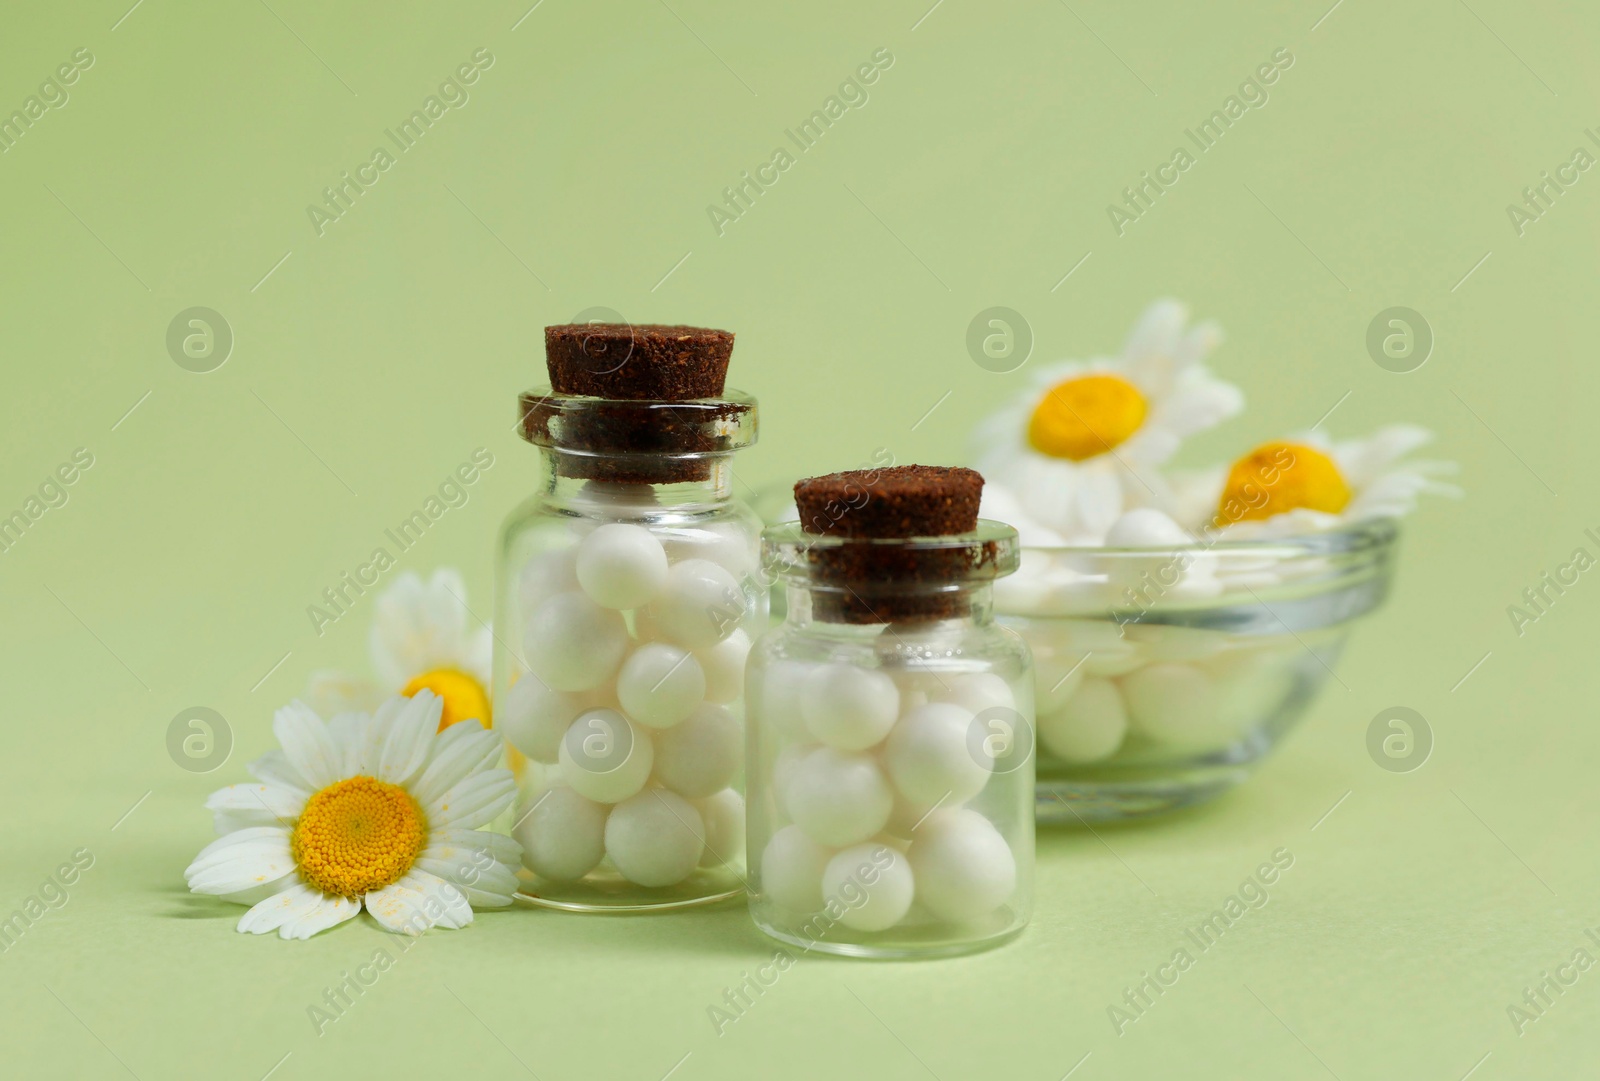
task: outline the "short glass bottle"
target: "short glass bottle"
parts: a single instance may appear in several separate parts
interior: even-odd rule
[[[494,680],[496,727],[505,733],[520,788],[512,832],[525,849],[521,897],[536,904],[576,911],[644,910],[703,904],[735,896],[744,888],[743,728],[744,667],[751,640],[766,624],[768,599],[757,579],[760,520],[732,494],[731,456],[757,439],[756,401],[733,390],[719,398],[666,402],[565,396],[536,391],[523,395],[522,436],[542,449],[544,486],[508,515],[498,556]]]
[[[959,954],[997,945],[1019,934],[1031,915],[1034,855],[1034,690],[1031,658],[1024,640],[993,620],[992,582],[1017,568],[1019,547],[1013,528],[982,520],[973,533],[933,538],[859,539],[809,534],[796,523],[771,527],[763,534],[764,567],[786,587],[786,621],[757,641],[750,655],[747,741],[749,901],[752,918],[766,934],[802,949],[856,957],[885,958]],[[922,567],[911,582],[889,574],[869,580],[837,572],[867,548],[878,566]]]

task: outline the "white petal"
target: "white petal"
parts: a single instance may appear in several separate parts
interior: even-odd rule
[[[1236,386],[1209,377],[1184,379],[1164,398],[1156,403],[1146,427],[1158,427],[1186,437],[1208,429],[1238,414],[1244,407],[1243,393]]]
[[[432,829],[458,828],[474,829],[491,821],[510,806],[516,787],[512,773],[506,769],[496,769],[472,775],[422,807]]]
[[[241,933],[263,934],[277,931],[283,939],[305,939],[319,931],[354,917],[360,910],[360,902],[340,897],[329,897],[319,890],[301,883],[258,903],[241,918],[237,928]]]
[[[503,834],[487,831],[464,829],[433,829],[430,833],[427,846],[422,855],[437,856],[455,849],[476,852],[482,851],[498,862],[515,867],[520,864],[522,850],[520,844],[512,838]]]
[[[222,900],[251,907],[272,896],[289,889],[301,881],[297,870],[279,878],[242,890],[219,895]]]
[[[398,883],[365,895],[366,908],[385,929],[398,933],[418,935],[435,925],[457,930],[472,922],[473,914],[469,903],[456,887],[436,876],[423,871],[411,870]]]
[[[509,904],[518,887],[516,872],[521,860],[520,846],[509,837],[485,831],[449,830],[435,833],[415,864],[416,868],[432,873],[450,882],[463,891],[474,908],[501,907]]]
[[[376,599],[376,611],[369,635],[369,650],[372,666],[382,684],[393,689],[402,686],[420,669],[413,668],[410,644],[414,638],[413,624],[416,620],[414,613],[422,609],[421,595],[423,590],[421,579],[412,571],[405,571]]]
[[[1173,471],[1168,478],[1173,494],[1173,516],[1180,524],[1192,531],[1211,521],[1216,513],[1228,470],[1227,466],[1220,465],[1203,469]]]
[[[246,766],[246,770],[259,781],[296,791],[308,798],[314,788],[307,779],[301,775],[281,750],[271,750]]]
[[[1134,383],[1149,396],[1159,396],[1165,393],[1178,371],[1178,354],[1188,313],[1186,306],[1175,300],[1166,299],[1156,301],[1149,306],[1131,332],[1122,352],[1122,368]]]
[[[488,687],[492,680],[493,633],[491,627],[484,625],[468,636],[465,645],[465,652],[461,659],[460,667],[475,677],[482,686]]]
[[[403,696],[394,695],[385,699],[374,712],[370,723],[364,728],[362,742],[358,755],[361,775],[376,776],[384,742],[395,721],[410,704],[411,700]]]
[[[503,755],[503,742],[498,733],[483,730],[476,721],[468,720],[453,725],[437,738],[432,758],[420,779],[411,786],[411,794],[424,807],[471,775],[496,767]]]
[[[204,806],[213,812],[216,831],[221,835],[251,826],[292,823],[303,810],[308,797],[299,790],[270,784],[255,783],[232,785],[213,793]]]
[[[456,568],[443,566],[435,569],[429,580],[427,589],[430,608],[436,624],[441,626],[452,622],[464,629],[467,614],[462,604],[466,596],[466,586],[462,575]]]
[[[304,940],[326,929],[354,918],[362,909],[361,900],[323,895],[321,903],[315,910],[301,913],[296,919],[283,925],[279,930],[280,938]]]
[[[417,674],[442,666],[459,664],[466,651],[465,585],[458,571],[440,567],[425,586],[415,574],[407,572],[379,597],[369,645],[374,669],[387,686],[400,687]]]
[[[223,895],[238,892],[282,877],[295,869],[290,849],[289,830],[274,826],[255,826],[229,833],[206,846],[184,872],[190,890],[197,893]]]
[[[1224,337],[1222,330],[1216,322],[1208,320],[1192,327],[1183,337],[1177,348],[1176,360],[1180,369],[1187,368],[1200,363],[1223,341]]]
[[[341,762],[340,776],[347,777],[362,774],[365,761],[365,745],[368,729],[372,723],[371,717],[363,712],[345,712],[333,717],[328,723],[329,731],[340,750]]]
[[[1121,354],[1126,358],[1135,359],[1157,353],[1171,354],[1177,346],[1188,317],[1187,306],[1173,298],[1162,298],[1151,303],[1144,311],[1130,333]]]
[[[324,721],[305,704],[297,701],[278,710],[274,716],[273,730],[288,760],[306,780],[312,789],[319,789],[341,779],[342,756]]]
[[[1353,487],[1360,487],[1371,482],[1393,463],[1432,440],[1433,434],[1427,429],[1414,425],[1393,425],[1380,429],[1367,439],[1338,443],[1334,449],[1334,457],[1347,482]]]
[[[402,706],[383,734],[375,776],[386,782],[403,785],[417,775],[427,762],[431,742],[436,734],[443,707],[443,700],[429,690],[420,690]]]
[[[298,817],[305,805],[306,797],[297,791],[270,784],[257,783],[230,785],[213,793],[208,797],[205,805],[208,810],[259,811],[269,814],[275,818],[291,820]]]
[[[518,887],[516,872],[510,868],[487,859],[481,854],[468,853],[459,858],[443,859],[419,857],[414,866],[415,870],[431,873],[460,889],[473,909],[504,907],[511,904]],[[481,866],[474,862],[474,856],[483,861]]]
[[[1063,530],[1070,544],[1087,542],[1098,544],[1125,509],[1124,487],[1118,472],[1110,470],[1084,471],[1080,486],[1072,495],[1071,527]]]

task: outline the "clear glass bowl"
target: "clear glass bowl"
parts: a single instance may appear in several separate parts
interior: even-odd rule
[[[1400,531],[1392,519],[1375,519],[1323,533],[1279,539],[1214,543],[1169,549],[1024,548],[1020,572],[995,584],[995,603],[1000,622],[1020,632],[1034,652],[1038,722],[1037,817],[1043,823],[1143,818],[1209,799],[1242,782],[1307,710],[1335,664],[1354,620],[1380,606],[1388,591]]]

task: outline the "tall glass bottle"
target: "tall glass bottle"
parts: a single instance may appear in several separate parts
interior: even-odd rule
[[[766,567],[787,589],[785,622],[757,641],[749,659],[748,838],[751,914],[763,932],[800,949],[862,957],[901,957],[961,953],[1002,943],[1020,932],[1030,916],[1034,854],[1033,674],[1028,646],[993,619],[992,582],[1018,566],[1017,534],[1008,526],[980,520],[977,530],[963,535],[898,539],[818,536],[795,524],[770,527],[763,536]],[[839,569],[871,566],[880,573],[859,576]],[[906,579],[885,568],[909,568]]]
[[[521,787],[513,832],[524,848],[523,897],[535,903],[572,910],[650,909],[708,903],[742,890],[745,806],[742,798],[744,666],[753,636],[766,624],[767,592],[757,581],[760,522],[733,494],[732,455],[757,439],[756,402],[737,392],[687,401],[624,400],[534,391],[523,395],[522,435],[542,451],[543,482],[505,522],[498,558],[494,686],[496,727],[506,734]]]

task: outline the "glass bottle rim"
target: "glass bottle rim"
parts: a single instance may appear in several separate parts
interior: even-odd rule
[[[757,442],[759,431],[758,402],[752,395],[730,388],[720,397],[682,400],[624,399],[558,394],[546,385],[523,392],[519,397],[520,415],[517,432],[525,441],[545,449],[581,455],[639,455],[691,459],[711,457],[746,448]]]
[[[845,588],[839,580],[819,581],[817,555],[826,552],[832,562],[856,552],[868,560],[873,553],[914,556],[920,553],[938,557],[941,574],[936,580],[892,582],[879,579],[871,584],[877,588],[946,589],[956,586],[984,584],[1013,573],[1019,568],[1022,548],[1016,529],[1002,522],[980,519],[975,530],[960,534],[898,538],[854,537],[808,533],[797,520],[768,526],[762,533],[762,563],[769,573],[786,582],[818,588]]]

